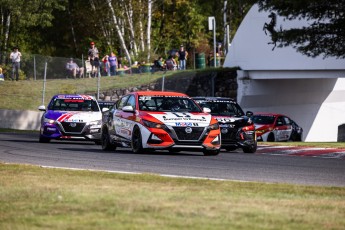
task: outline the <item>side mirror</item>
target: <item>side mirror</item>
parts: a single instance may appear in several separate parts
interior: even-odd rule
[[[207,107],[203,107],[203,112],[206,113],[210,113],[211,111],[211,109]]]
[[[46,107],[43,105],[42,105],[38,107],[38,110],[42,111],[46,111]]]
[[[102,113],[108,112],[109,110],[109,108],[102,108]]]
[[[125,112],[132,112],[133,114],[134,110],[132,106],[125,106],[121,109]]]
[[[253,114],[253,112],[251,111],[247,111],[246,114],[247,117],[251,117]]]

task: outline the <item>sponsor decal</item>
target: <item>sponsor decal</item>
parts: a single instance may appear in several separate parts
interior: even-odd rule
[[[235,122],[237,120],[241,120],[242,118],[239,119],[226,117],[216,117],[216,120],[219,122]]]
[[[192,126],[199,126],[199,124],[198,123],[184,122],[177,122],[176,121],[175,126],[181,127]]]

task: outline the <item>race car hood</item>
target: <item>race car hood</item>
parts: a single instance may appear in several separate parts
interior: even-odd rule
[[[49,111],[45,114],[45,118],[46,118],[59,121],[60,122],[88,122],[92,121],[101,120],[102,119],[102,115],[101,112],[94,112],[70,111]]]
[[[155,118],[160,121],[166,125],[173,126],[197,126],[204,127],[210,125],[211,117],[211,115],[206,113],[199,113],[179,112],[162,112],[156,113],[152,112],[152,113],[148,112],[147,115],[149,115]]]
[[[238,117],[222,116],[214,116],[214,117],[220,124],[223,123],[227,123],[225,124],[229,123],[238,125],[242,126],[246,124],[248,122],[248,118],[246,117]]]
[[[273,129],[271,125],[257,124],[253,124],[255,125],[255,129],[258,130],[266,130],[271,128],[272,129]]]

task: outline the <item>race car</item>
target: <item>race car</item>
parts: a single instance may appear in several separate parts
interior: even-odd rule
[[[255,132],[255,128],[253,123],[250,117],[253,113],[249,111],[245,114],[239,104],[234,100],[230,98],[220,97],[192,97],[202,108],[208,108],[211,110],[210,114],[218,121],[221,131],[221,146],[228,151],[231,151],[240,148],[246,153],[255,153],[257,148],[257,142]]]
[[[103,110],[103,108],[107,108],[109,109],[116,103],[113,101],[107,101],[99,100],[97,101],[101,110]]]
[[[290,140],[291,135],[293,130],[293,125],[292,127],[291,119],[285,115],[281,114],[273,113],[255,113],[252,117],[252,119],[255,125],[258,141],[273,142],[286,141]]]
[[[40,129],[39,142],[44,143],[50,142],[51,139],[88,140],[94,141],[96,144],[100,144],[102,117],[102,113],[96,99],[93,96],[85,95],[59,94],[54,96],[53,96],[47,108],[43,105],[39,106],[39,110],[44,112],[41,119],[41,125]]]
[[[182,150],[199,151],[206,155],[218,155],[221,145],[219,123],[209,114],[207,108],[204,112],[191,98],[184,94],[175,92],[147,91],[136,91],[128,94],[119,99],[115,105],[109,110],[108,115],[102,122],[102,136],[101,141],[103,150],[114,150],[118,147],[126,147],[131,148],[134,153],[139,153],[158,150],[167,150],[171,152],[177,152]]]

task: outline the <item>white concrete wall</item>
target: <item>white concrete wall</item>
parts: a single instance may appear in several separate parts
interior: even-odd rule
[[[317,142],[333,142],[337,141],[338,131],[338,126],[345,123],[345,103],[344,99],[345,93],[345,79],[291,79],[279,80],[275,79],[269,80],[260,80],[238,79],[239,86],[238,91],[238,101],[245,111],[249,110],[255,112],[266,112],[281,113],[287,115],[297,122],[304,130],[304,141]]]
[[[269,12],[258,12],[258,6],[254,5],[243,20],[234,38],[224,63],[224,67],[240,67],[238,78],[238,103],[246,110],[251,110],[255,112],[269,112],[286,114],[304,128],[304,141],[337,141],[338,131],[338,126],[345,123],[345,59],[339,59],[332,57],[325,58],[322,56],[314,58],[308,57],[299,53],[292,47],[276,48],[272,49],[270,33],[264,34],[263,25],[270,22]],[[309,23],[303,20],[285,21],[281,17],[277,17],[276,30],[290,28],[299,28]]]
[[[40,126],[40,122],[43,112],[30,111],[12,110],[8,110],[0,109],[0,128],[5,128],[23,130],[39,130]]]

